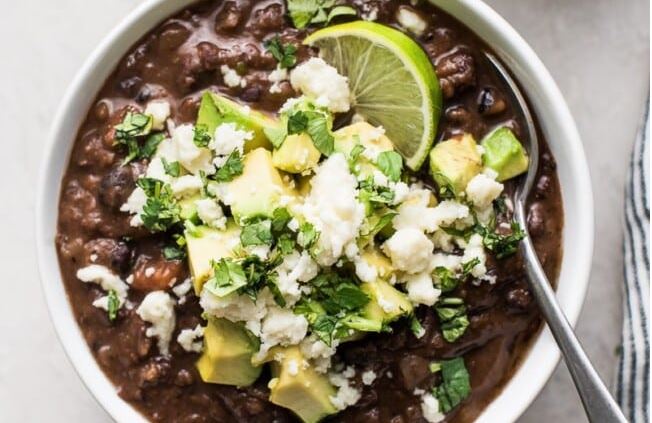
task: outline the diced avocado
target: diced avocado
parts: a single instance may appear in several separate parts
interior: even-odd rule
[[[272,363],[272,378],[269,383],[270,393],[270,401],[275,404],[290,409],[305,423],[315,423],[327,416],[337,412],[329,397],[336,395],[336,389],[329,381],[326,375],[318,373],[315,369],[308,365],[298,346],[293,346],[283,349],[279,354],[282,358],[281,362]]]
[[[262,148],[258,148],[249,152],[245,155],[242,174],[228,183],[228,195],[232,213],[237,222],[241,223],[246,219],[260,216],[271,217],[275,209],[281,206],[283,197],[295,198],[296,193],[288,184],[284,182],[280,172],[273,166],[271,152]]]
[[[317,164],[321,155],[319,151],[314,145],[311,138],[307,133],[288,135],[281,146],[273,152],[272,157],[273,165],[279,169],[291,173],[301,173],[310,169],[314,168]]]
[[[203,94],[198,114],[196,125],[204,125],[210,134],[213,135],[217,127],[223,123],[234,123],[246,130],[252,131],[254,135],[252,140],[247,141],[245,145],[245,151],[249,151],[259,147],[271,148],[271,144],[263,132],[264,128],[275,127],[281,125],[277,120],[262,113],[252,110],[216,93],[207,91]]]
[[[387,151],[394,151],[394,146],[390,139],[382,133],[382,129],[377,128],[366,122],[358,122],[337,130],[334,134],[335,137],[334,146],[335,151],[342,153],[349,158],[355,146],[359,144],[366,149],[373,151],[376,154]],[[358,161],[359,169],[359,173],[363,178],[373,174],[374,170],[377,170],[376,165],[366,158],[362,156]]]
[[[452,189],[454,194],[462,193],[465,189],[469,181],[482,170],[482,160],[478,150],[476,142],[470,134],[466,134],[461,137],[453,138],[439,143],[430,151],[430,170],[433,178],[440,188],[448,187]]]
[[[256,339],[248,333],[241,323],[235,323],[225,319],[218,319],[210,318],[204,332],[204,349],[196,365],[203,382],[239,386],[247,386],[256,381],[262,371],[262,367],[253,366],[251,362],[251,356],[258,348]]]
[[[387,282],[395,272],[390,259],[386,256],[377,248],[368,248],[361,252],[361,258],[376,269],[379,277]]]
[[[374,282],[366,282],[361,285],[362,290],[372,299],[367,305],[363,313],[363,317],[372,320],[384,323],[389,323],[404,315],[410,314],[413,310],[413,307],[406,295],[400,292],[387,282],[379,279]]]
[[[183,220],[188,220],[197,221],[197,207],[195,202],[201,198],[198,194],[190,197],[184,198],[179,201],[180,213],[180,218]]]
[[[497,180],[501,182],[519,175],[527,171],[529,163],[529,160],[524,148],[511,130],[506,127],[500,127],[489,134],[483,139],[481,143],[484,148],[483,160],[485,165],[498,173]]]
[[[222,258],[231,257],[233,247],[239,243],[240,229],[233,221],[228,220],[226,230],[220,230],[211,228],[204,226],[199,226],[191,232],[186,230],[185,236],[190,270],[193,277],[193,282],[195,293],[199,295],[204,284],[209,277],[212,271],[211,264],[212,260],[218,261]]]

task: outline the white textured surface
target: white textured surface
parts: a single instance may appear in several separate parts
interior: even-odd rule
[[[86,391],[60,347],[50,323],[38,282],[32,239],[34,188],[42,144],[56,106],[78,67],[107,30],[139,2],[135,0],[58,0],[54,2],[35,0],[30,2],[14,2],[0,14],[0,55],[3,59],[0,68],[0,125],[3,129],[4,165],[9,174],[0,180],[0,198],[4,199],[0,217],[3,239],[0,249],[3,294],[0,299],[0,417],[1,422],[55,422],[110,421]],[[515,26],[539,54],[559,84],[575,116],[587,150],[595,191],[597,230],[593,278],[579,326],[579,335],[603,377],[610,381],[616,359],[614,351],[619,341],[621,310],[620,306],[622,189],[629,152],[648,87],[649,75],[649,1],[635,0],[620,3],[612,0],[488,0],[491,4]],[[522,422],[560,421],[586,422],[566,369],[562,365],[534,404],[522,418]]]

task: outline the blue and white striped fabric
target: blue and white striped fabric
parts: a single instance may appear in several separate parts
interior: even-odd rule
[[[619,361],[616,384],[616,397],[629,421],[633,423],[646,423],[650,421],[649,410],[650,393],[649,389],[650,361],[649,330],[650,326],[649,313],[650,287],[649,236],[650,211],[648,194],[649,184],[649,98],[643,123],[638,134],[632,156],[626,189],[625,204],[624,269],[624,317],[622,337],[622,353]]]

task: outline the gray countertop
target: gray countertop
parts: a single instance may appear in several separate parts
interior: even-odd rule
[[[4,199],[0,214],[3,241],[0,245],[1,279],[0,314],[0,422],[52,422],[111,421],[106,414],[87,392],[65,356],[50,322],[38,281],[33,240],[34,188],[47,129],[63,92],[82,62],[106,32],[137,4],[137,0],[33,0],[28,2],[14,2],[0,14],[0,55],[3,59],[0,68],[0,126],[3,130],[4,168],[9,177],[0,179],[0,198]],[[596,241],[592,280],[578,328],[578,334],[602,376],[610,382],[614,373],[621,321],[620,289],[622,277],[621,253],[623,186],[630,149],[649,86],[649,3],[645,0],[488,0],[490,4],[510,21],[539,54],[558,83],[578,123],[590,165],[596,204]],[[566,368],[561,364],[543,392],[520,420],[524,422],[558,421],[567,422],[586,422]]]

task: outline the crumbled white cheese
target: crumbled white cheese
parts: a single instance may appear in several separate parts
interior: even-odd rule
[[[176,322],[175,312],[174,310],[175,302],[170,295],[163,291],[156,291],[148,293],[135,312],[145,321],[152,324],[146,331],[146,336],[158,338],[158,347],[161,354],[165,356],[169,356],[169,345]]]
[[[268,245],[255,245],[253,246],[248,246],[245,248],[247,252],[251,255],[253,255],[258,257],[262,260],[267,260],[268,257],[271,250],[270,246]]]
[[[452,254],[436,253],[431,257],[431,261],[429,269],[433,270],[438,267],[443,267],[455,273],[460,267],[462,263],[462,256]]]
[[[155,100],[149,102],[144,110],[144,114],[152,116],[152,130],[163,130],[165,127],[165,122],[169,117],[171,112],[170,105],[167,101]]]
[[[354,369],[350,367],[341,373],[333,373],[329,374],[329,380],[338,390],[335,396],[330,396],[329,399],[331,403],[339,410],[343,410],[348,407],[358,402],[361,397],[361,392],[357,389],[351,386],[349,379],[353,376],[351,372],[355,373]]]
[[[430,393],[425,393],[422,397],[421,408],[423,416],[429,423],[437,423],[444,420],[445,416],[439,410],[439,404],[437,399]]]
[[[432,242],[419,230],[411,228],[397,230],[382,246],[383,250],[392,261],[395,268],[402,271],[413,274],[422,272],[428,268],[434,247]]]
[[[362,373],[361,378],[364,385],[371,385],[377,377],[376,373],[372,370],[369,370]]]
[[[421,36],[427,28],[427,24],[419,14],[407,7],[400,7],[397,12],[396,18],[400,25],[404,28],[416,35]]]
[[[480,173],[473,178],[467,185],[466,190],[467,198],[472,202],[474,206],[480,209],[483,209],[491,205],[492,202],[502,193],[504,186],[490,177],[483,173]]]
[[[130,221],[130,225],[134,227],[141,226],[143,223],[140,214],[142,213],[144,205],[146,204],[147,198],[146,193],[140,187],[136,187],[132,192],[125,203],[120,207],[120,211],[129,213],[134,215]]]
[[[365,3],[362,4],[362,11],[361,16],[363,20],[370,21],[376,21],[378,17],[378,7],[365,2]]]
[[[466,263],[476,258],[480,261],[471,271],[472,276],[479,278],[483,277],[487,273],[486,262],[486,254],[483,242],[483,237],[478,234],[473,234],[470,238],[465,248],[463,257],[461,262]]]
[[[198,174],[200,170],[210,174],[214,172],[214,168],[211,163],[211,152],[206,148],[198,147],[194,142],[194,129],[193,125],[186,124],[176,127],[172,139],[178,160],[183,167],[193,174]]]
[[[86,283],[96,283],[106,292],[114,291],[119,301],[120,308],[125,302],[127,296],[128,286],[118,275],[114,274],[111,270],[104,266],[96,264],[91,264],[91,265],[78,269],[76,275],[79,280]],[[96,307],[108,310],[108,294],[95,300],[92,304]]]
[[[223,123],[216,128],[213,138],[209,144],[209,148],[214,150],[215,154],[218,156],[224,156],[228,157],[232,152],[237,151],[243,156],[244,150],[244,146],[246,142],[252,140],[254,136],[253,132],[244,130],[239,128],[236,123]]]
[[[227,220],[220,205],[214,199],[208,198],[200,199],[195,201],[198,216],[204,223],[210,227],[222,230],[226,228],[226,222]]]
[[[416,228],[429,233],[435,231],[443,226],[449,226],[459,221],[465,222],[470,216],[469,210],[468,206],[452,200],[447,200],[443,201],[433,208],[429,206],[431,193],[428,189],[412,188],[404,203],[399,206],[398,210],[399,214],[395,216],[392,222],[394,227],[398,230],[406,228]]]
[[[268,75],[268,81],[273,83],[268,91],[273,94],[276,93],[280,93],[281,91],[280,83],[288,79],[288,73],[286,68],[282,68],[278,64],[277,68]]]
[[[256,336],[260,336],[260,322],[266,314],[268,305],[274,302],[273,297],[267,288],[260,291],[255,302],[251,298],[246,295],[239,295],[235,293],[222,297],[216,296],[206,289],[203,289],[200,296],[200,304],[204,311],[210,315],[220,318],[225,318],[233,322],[245,322],[248,329],[252,331]]]
[[[231,68],[227,65],[223,65],[220,67],[220,71],[222,74],[224,83],[229,87],[246,87],[246,80],[239,75],[235,70]]]
[[[258,357],[264,357],[271,348],[277,345],[287,346],[299,344],[306,336],[308,329],[308,322],[304,316],[295,314],[292,310],[280,308],[281,307],[273,306],[268,309],[267,314],[262,322],[260,337],[261,343],[259,352],[255,355]]]
[[[435,288],[429,272],[424,272],[414,275],[406,276],[406,288],[408,295],[408,297],[413,304],[423,304],[429,306],[435,305],[441,293],[439,289]]]
[[[326,108],[332,112],[346,112],[350,109],[351,95],[348,84],[348,79],[338,73],[337,69],[327,64],[323,59],[314,57],[298,66],[291,72],[290,79],[292,86],[307,96],[312,97],[317,105]]]
[[[172,292],[180,299],[184,297],[192,288],[192,279],[190,278],[186,278],[183,282],[177,285],[172,288]]]
[[[285,299],[292,305],[300,298],[302,290],[298,282],[307,282],[314,278],[319,273],[319,267],[305,250],[301,253],[294,251],[283,258],[283,261],[275,270],[278,276],[277,283],[279,290]]]
[[[301,351],[304,357],[305,357],[313,362],[315,370],[320,373],[326,373],[331,365],[331,357],[335,354],[338,343],[338,340],[333,340],[332,345],[329,346],[321,340],[317,339],[315,335],[311,335],[303,340],[300,344]]]
[[[199,324],[193,329],[182,329],[177,338],[177,342],[181,345],[184,350],[188,352],[201,352],[203,345],[202,339],[204,332],[204,328]]]
[[[364,257],[357,256],[354,261],[356,274],[361,281],[366,282],[374,282],[378,277],[378,269],[363,258]]]
[[[317,250],[316,259],[321,266],[328,266],[334,264],[343,253],[346,246],[357,238],[365,213],[365,207],[357,201],[357,180],[350,172],[348,164],[344,155],[340,153],[335,153],[322,163],[316,170],[315,176],[311,180],[311,190],[300,209],[306,220],[312,224],[320,233],[317,243]]]
[[[173,179],[170,185],[174,196],[178,198],[186,197],[195,194],[203,188],[203,183],[200,177],[196,175],[184,175],[177,178]]]

